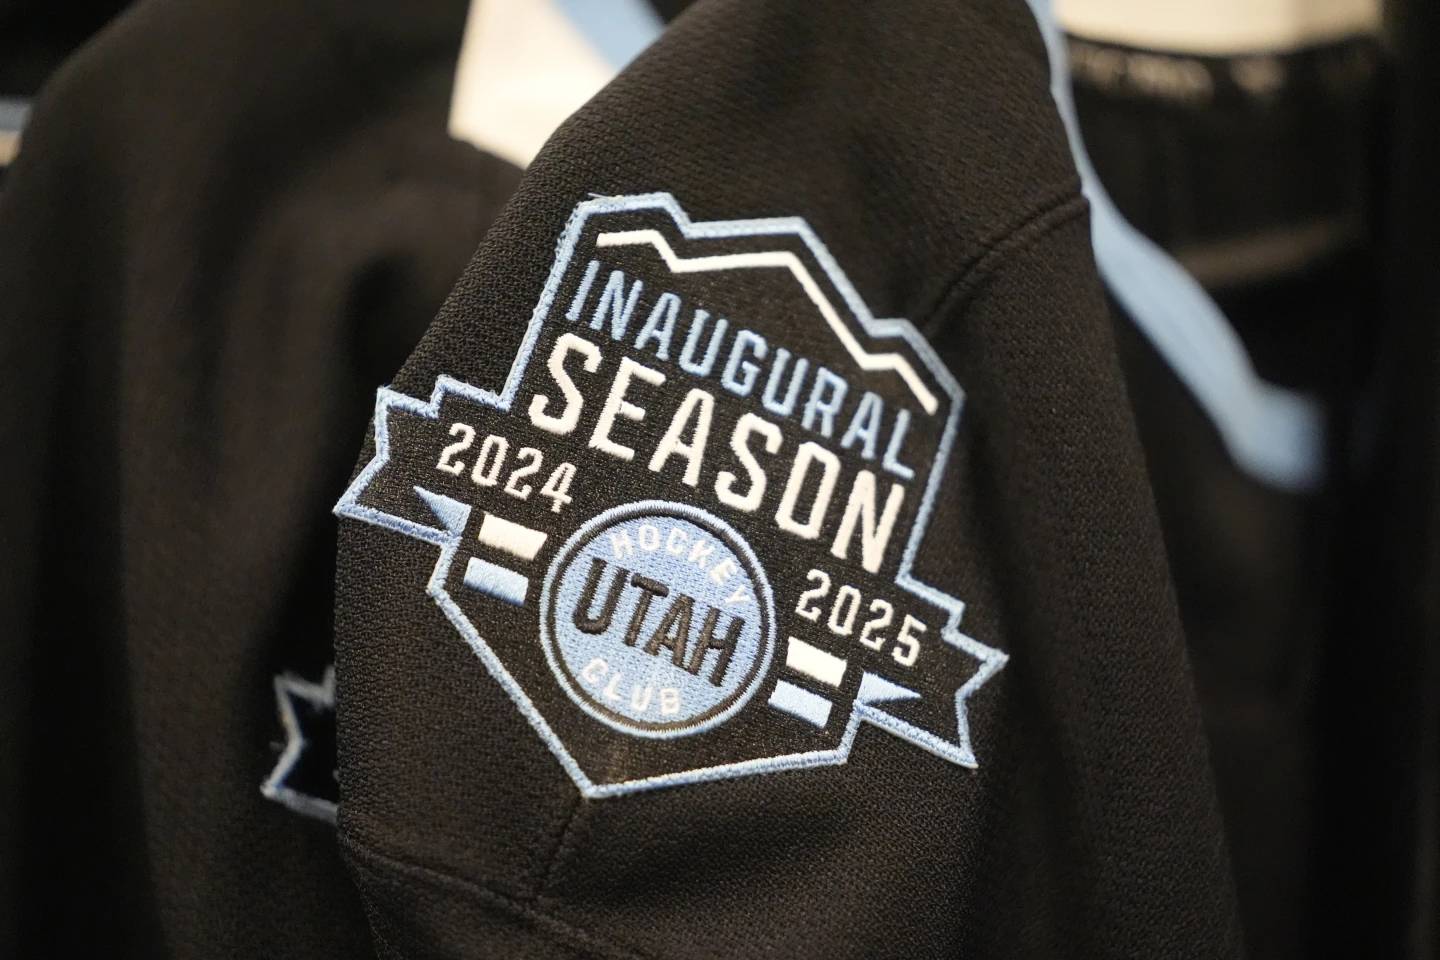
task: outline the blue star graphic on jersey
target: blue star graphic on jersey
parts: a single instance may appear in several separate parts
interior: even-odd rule
[[[333,823],[336,818],[338,795],[335,732],[335,679],[333,665],[327,667],[319,683],[310,682],[288,672],[275,676],[274,684],[278,713],[287,738],[284,748],[273,770],[261,786],[262,795],[300,814]]]

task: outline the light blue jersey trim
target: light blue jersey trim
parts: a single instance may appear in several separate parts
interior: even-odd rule
[[[578,30],[597,53],[617,72],[623,68],[659,37],[665,26],[655,11],[643,0],[553,0],[557,8]]]
[[[0,97],[0,170],[8,167],[18,153],[23,132],[31,112],[30,101],[22,99]]]
[[[29,100],[17,98],[0,97],[0,133],[18,134],[23,130],[29,118],[31,110],[31,105]]]
[[[655,788],[845,763],[861,722],[871,723],[950,762],[972,768],[978,765],[972,746],[967,701],[1008,662],[1007,655],[959,631],[964,602],[918,579],[911,573],[950,458],[964,397],[960,386],[926,340],[907,320],[875,318],[822,242],[802,218],[693,222],[667,192],[633,196],[599,197],[578,203],[556,247],[556,257],[501,392],[479,389],[449,375],[440,374],[428,399],[414,398],[388,388],[378,390],[374,419],[375,454],[336,504],[335,514],[390,529],[441,548],[426,589],[587,798],[602,798]],[[902,340],[912,349],[951,403],[930,475],[900,562],[897,585],[942,610],[947,618],[940,634],[944,643],[979,661],[976,671],[954,694],[955,738],[942,737],[886,713],[876,704],[917,697],[917,693],[866,673],[837,748],[765,758],[616,783],[595,783],[583,770],[445,587],[471,508],[446,496],[415,488],[441,525],[434,527],[366,505],[359,498],[390,460],[389,413],[393,410],[437,420],[444,397],[454,394],[483,407],[509,412],[587,220],[599,214],[652,210],[668,215],[683,237],[691,239],[769,236],[799,238],[814,257],[863,334],[874,338]]]
[[[1027,0],[1043,35],[1049,58],[1052,94],[1066,130],[1085,195],[1091,207],[1092,239],[1097,265],[1109,289],[1206,413],[1238,467],[1258,480],[1283,489],[1304,490],[1318,486],[1324,475],[1325,434],[1322,410],[1313,397],[1267,383],[1259,378],[1239,337],[1211,297],[1171,256],[1127,223],[1100,182],[1084,146],[1074,106],[1064,37],[1052,11],[1052,0]]]

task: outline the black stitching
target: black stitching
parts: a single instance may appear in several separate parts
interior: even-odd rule
[[[608,941],[478,882],[459,877],[444,871],[376,850],[366,843],[344,836],[340,841],[347,854],[364,870],[382,866],[436,885],[455,890],[514,917],[527,921],[537,932],[556,944],[572,949],[579,949],[614,960],[654,960],[650,956],[634,949]]]
[[[949,283],[943,288],[931,306],[920,315],[925,319],[916,326],[922,334],[929,337],[935,332],[937,320],[953,312],[967,301],[1010,254],[1024,249],[1055,230],[1087,212],[1089,204],[1072,184],[1068,189],[1035,209],[1013,227],[998,236]]]
[[[547,892],[553,888],[567,854],[579,847],[578,839],[572,836],[577,830],[586,806],[584,799],[577,794],[576,800],[564,828],[561,832],[551,856],[544,878],[536,893],[536,900],[543,898]]]

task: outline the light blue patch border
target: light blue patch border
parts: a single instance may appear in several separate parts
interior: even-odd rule
[[[698,734],[722,724],[743,708],[765,682],[777,643],[776,610],[771,586],[764,568],[744,537],[729,524],[703,509],[672,501],[646,500],[608,509],[587,521],[559,549],[544,578],[539,606],[541,645],[552,671],[568,696],[588,714],[608,726],[626,734],[651,739],[672,739]],[[576,690],[559,663],[554,649],[555,641],[546,626],[547,617],[557,572],[561,562],[580,539],[599,529],[632,518],[656,513],[677,514],[703,527],[707,524],[719,529],[731,541],[726,544],[747,561],[756,575],[758,589],[755,594],[764,602],[768,636],[761,636],[764,646],[760,664],[748,686],[729,707],[699,724],[672,730],[652,730],[621,723],[597,710],[581,692]]]
[[[354,479],[335,507],[335,515],[384,527],[438,547],[440,553],[426,589],[587,799],[597,799],[659,788],[846,763],[861,722],[871,723],[947,761],[971,768],[978,766],[972,742],[966,702],[1007,663],[1009,656],[959,631],[964,602],[918,580],[911,572],[948,463],[965,395],[926,339],[906,319],[876,319],[817,235],[801,217],[693,222],[669,193],[595,198],[577,204],[557,244],[556,257],[501,392],[482,390],[444,373],[438,377],[429,399],[414,398],[384,386],[378,390],[374,419],[375,455]],[[614,783],[595,783],[584,771],[444,587],[472,507],[417,486],[416,490],[442,524],[438,529],[361,504],[360,495],[390,461],[389,413],[393,409],[428,419],[438,419],[443,398],[452,394],[503,413],[509,412],[586,222],[595,215],[641,211],[664,212],[687,240],[763,236],[797,237],[804,243],[867,337],[904,340],[915,352],[951,403],[931,472],[896,577],[897,585],[946,613],[942,641],[979,661],[978,669],[955,693],[956,733],[953,742],[884,712],[875,704],[917,695],[874,674],[866,674],[838,747],[763,758]]]

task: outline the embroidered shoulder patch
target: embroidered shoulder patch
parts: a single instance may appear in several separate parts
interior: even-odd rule
[[[952,763],[974,767],[966,702],[1005,662],[1005,655],[959,631],[963,603],[912,574],[924,540],[961,414],[962,390],[908,321],[874,319],[815,233],[799,218],[693,223],[669,194],[588,199],[575,209],[507,380],[498,391],[442,375],[426,399],[380,389],[374,417],[375,454],[340,500],[335,512],[433,544],[440,557],[425,588],[585,795],[598,798],[667,786],[846,762],[861,724],[875,725]]]

